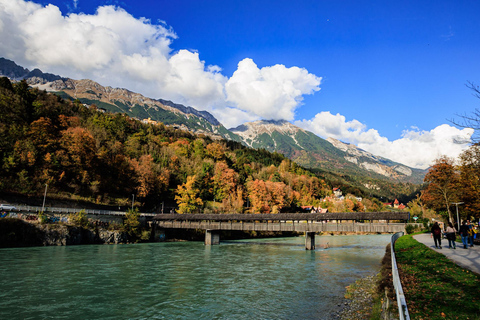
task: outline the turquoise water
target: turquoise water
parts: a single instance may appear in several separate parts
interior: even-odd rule
[[[316,251],[305,251],[303,237],[247,240],[224,242],[217,246],[206,246],[199,242],[187,242],[120,245],[101,245],[0,249],[0,264],[2,271],[0,282],[0,319],[330,319],[342,301],[345,287],[361,277],[377,273],[387,245],[390,239],[389,235],[361,235],[355,236],[316,236]],[[331,248],[322,249],[328,241]]]

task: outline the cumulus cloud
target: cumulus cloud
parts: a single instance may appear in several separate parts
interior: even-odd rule
[[[190,50],[173,51],[171,45],[177,37],[174,31],[163,22],[153,22],[144,18],[136,18],[120,7],[114,6],[100,6],[94,14],[72,13],[65,15],[54,5],[42,5],[22,0],[0,0],[0,55],[30,69],[37,67],[44,71],[76,79],[89,78],[107,86],[124,87],[152,98],[162,98],[210,112],[227,127],[233,127],[248,121],[263,119],[282,119],[291,121],[295,119],[295,110],[302,104],[303,96],[320,90],[321,79],[303,68],[278,65],[259,68],[252,59],[246,58],[239,62],[237,69],[230,78],[223,75],[220,66],[206,65],[197,52]],[[391,142],[373,129],[369,129],[357,120],[347,121],[343,115],[321,112],[310,120],[297,121],[296,124],[323,137],[333,137],[343,141],[352,143],[372,153],[415,167],[425,168],[438,156],[444,154],[455,156],[465,149],[467,143],[457,143],[462,139],[468,140],[473,132],[468,129],[460,130],[447,125],[442,125],[430,131],[410,130],[404,132],[402,138]]]
[[[239,62],[237,69],[225,85],[228,101],[234,103],[236,107],[249,113],[256,114],[264,119],[283,120],[294,120],[294,112],[303,99],[303,95],[307,94],[311,94],[319,90],[321,78],[309,73],[306,69],[295,67],[288,68],[283,65],[259,68],[251,59],[247,58]]]
[[[426,169],[431,165],[435,159],[443,155],[447,155],[451,157],[456,157],[467,148],[470,142],[470,138],[473,133],[473,129],[466,128],[461,130],[446,124],[443,124],[429,131],[421,131],[416,128],[404,131],[401,138],[390,142],[386,137],[382,137],[377,130],[371,129],[367,129],[367,126],[356,120],[349,121],[342,115],[338,114],[334,115],[329,112],[320,112],[312,120],[306,120],[296,121],[295,124],[307,130],[311,131],[324,138],[332,137],[341,141],[353,144],[373,154],[387,158],[412,167]]]
[[[251,59],[245,59],[239,63],[238,69],[230,79],[223,75],[220,67],[205,64],[196,52],[189,50],[172,51],[171,44],[177,37],[174,31],[161,22],[155,23],[147,19],[134,17],[123,9],[115,6],[100,6],[94,14],[72,13],[64,16],[58,7],[50,4],[45,6],[22,0],[0,0],[0,55],[31,69],[37,67],[44,71],[78,79],[88,78],[113,87],[124,87],[153,98],[163,98],[212,112],[221,122],[235,126],[247,119],[271,118],[293,120],[294,111],[302,101],[302,96],[319,90],[320,79],[302,68],[277,65],[259,69]]]

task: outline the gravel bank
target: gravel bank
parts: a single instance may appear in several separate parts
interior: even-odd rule
[[[341,311],[336,314],[336,319],[343,320],[359,320],[370,319],[372,311],[374,298],[373,298],[376,288],[378,279],[378,275],[373,275],[361,279],[346,288],[345,299],[342,303],[344,305],[338,305],[341,307]]]

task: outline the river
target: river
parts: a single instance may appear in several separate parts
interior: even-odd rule
[[[0,319],[280,319],[330,319],[342,301],[346,286],[358,279],[378,272],[390,235],[356,235],[352,236],[316,236],[316,251],[307,251],[304,247],[304,237],[260,239],[222,242],[219,246],[206,246],[200,242],[175,242],[121,245],[96,245],[0,249]],[[323,248],[328,241],[330,248]]]

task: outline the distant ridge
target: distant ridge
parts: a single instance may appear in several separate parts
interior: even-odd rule
[[[325,140],[310,132],[296,126],[285,120],[263,120],[243,124],[230,130],[242,138],[245,144],[254,148],[263,148],[269,151],[275,151],[283,154],[303,166],[313,168],[326,169],[351,175],[359,175],[388,178],[388,180],[417,183],[422,183],[425,171],[409,167],[369,153],[353,145],[341,142],[332,138]]]
[[[166,125],[178,127],[196,134],[203,134],[216,139],[224,139],[236,141],[253,148],[262,149],[283,154],[304,167],[319,170],[323,172],[331,172],[339,176],[346,177],[353,183],[359,183],[368,189],[375,189],[380,188],[377,181],[383,180],[393,182],[421,184],[426,171],[409,167],[399,163],[369,153],[355,146],[330,138],[326,140],[311,132],[298,127],[285,120],[262,120],[243,124],[235,128],[228,130],[210,113],[162,99],[152,99],[126,89],[108,87],[88,79],[76,80],[44,72],[38,69],[30,71],[5,58],[0,58],[0,75],[6,76],[15,81],[26,80],[29,85],[53,92],[65,99],[77,99],[87,105],[93,105],[110,112],[120,112],[145,121],[161,122]]]
[[[15,81],[26,80],[29,85],[55,93],[66,99],[78,99],[83,103],[89,105],[94,104],[98,107],[111,112],[121,112],[142,120],[156,121],[181,128],[196,134],[204,134],[216,139],[227,139],[240,142],[240,138],[236,136],[225,128],[213,115],[206,111],[199,111],[193,108],[162,99],[150,99],[140,94],[129,91],[128,89],[105,87],[94,81],[88,79],[76,80],[44,72],[38,69],[30,71],[5,58],[0,58],[0,75],[6,76]]]

